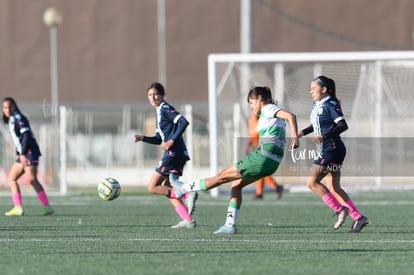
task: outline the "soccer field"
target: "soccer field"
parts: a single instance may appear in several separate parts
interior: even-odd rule
[[[0,217],[1,274],[190,274],[386,274],[414,274],[414,191],[398,192],[362,192],[350,194],[364,214],[368,216],[371,223],[359,234],[348,234],[351,224],[350,218],[337,232],[331,229],[335,219],[332,212],[313,193],[286,193],[280,201],[274,200],[273,194],[266,193],[263,201],[253,201],[251,194],[246,194],[238,221],[239,235],[215,235],[211,233],[224,223],[228,200],[228,195],[213,199],[207,193],[200,194],[195,215],[198,225],[195,229],[170,230],[170,226],[178,222],[178,218],[166,199],[160,196],[124,192],[117,200],[111,202],[103,201],[95,193],[50,197],[56,211],[54,216],[40,217],[40,207],[35,197],[24,197],[25,217]],[[10,198],[2,197],[0,205],[3,212],[10,208]]]

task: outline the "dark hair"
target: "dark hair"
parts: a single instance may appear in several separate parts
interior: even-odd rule
[[[14,106],[16,110],[20,112],[20,111],[16,102],[12,97],[6,97],[2,100],[2,104],[3,103],[7,101],[11,102],[13,106]],[[6,117],[3,111],[3,121],[4,123],[8,123],[9,119],[9,117]]]
[[[320,85],[322,87],[326,87],[329,95],[336,101],[339,103],[341,103],[340,102],[336,95],[336,88],[335,81],[332,79],[322,75],[323,76],[319,76],[313,79],[313,81]]]
[[[263,102],[267,103],[266,104],[270,103],[273,104],[274,102],[274,101],[272,97],[272,93],[270,88],[266,86],[260,87],[261,86],[256,86],[249,91],[247,98],[247,102],[249,102],[249,98],[256,99],[260,96],[261,96]]]
[[[149,87],[147,90],[148,92],[150,89],[154,89],[158,91],[158,92],[161,96],[165,96],[165,90],[163,86],[163,85],[157,82],[153,82]]]

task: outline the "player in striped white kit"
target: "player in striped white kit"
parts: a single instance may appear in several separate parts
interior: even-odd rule
[[[23,216],[24,214],[21,193],[18,181],[24,173],[27,173],[29,182],[35,190],[38,198],[43,207],[41,214],[44,215],[50,215],[54,213],[54,209],[50,206],[48,197],[43,187],[38,180],[37,176],[39,159],[41,153],[38,145],[27,118],[23,115],[19,109],[15,100],[11,97],[7,97],[2,100],[3,122],[8,124],[11,136],[15,146],[16,146],[16,160],[11,169],[8,176],[8,180],[11,190],[11,194],[14,207],[5,213],[6,216]]]
[[[197,193],[187,193],[184,197],[180,198],[173,192],[168,177],[177,178],[182,175],[185,163],[190,159],[188,153],[187,149],[182,136],[189,123],[176,109],[165,101],[165,88],[159,83],[155,82],[150,85],[147,91],[148,101],[156,110],[156,132],[154,136],[134,135],[135,142],[142,141],[150,144],[159,145],[164,150],[164,154],[150,180],[148,187],[149,192],[160,195],[165,195],[174,207],[181,220],[178,224],[171,227],[174,228],[193,228],[197,226],[191,215],[194,210],[197,197]]]
[[[307,186],[315,193],[332,209],[336,212],[337,220],[334,225],[334,229],[338,229],[345,221],[347,214],[354,220],[350,233],[358,233],[369,223],[368,218],[361,214],[348,195],[342,188],[340,184],[341,168],[343,162],[346,154],[346,148],[340,137],[341,133],[348,129],[340,103],[336,95],[336,86],[334,80],[324,76],[319,76],[312,80],[310,86],[310,94],[314,103],[310,118],[311,122],[310,126],[300,131],[298,138],[313,132],[315,136],[311,139],[317,146],[319,154],[312,167],[307,182]],[[326,182],[326,186],[320,182],[323,178]]]

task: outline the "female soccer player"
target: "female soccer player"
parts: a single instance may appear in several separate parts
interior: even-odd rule
[[[314,132],[313,142],[317,144],[319,154],[312,167],[307,182],[307,186],[315,193],[332,209],[336,212],[337,220],[334,225],[334,229],[338,229],[344,222],[348,213],[354,221],[350,232],[354,233],[358,233],[369,223],[368,218],[362,215],[344,190],[340,186],[341,167],[346,154],[346,148],[340,137],[341,133],[348,129],[340,103],[336,95],[336,86],[334,80],[324,76],[319,76],[312,80],[310,86],[310,94],[314,103],[310,118],[311,122],[310,126],[300,131],[298,138],[313,132]],[[326,179],[326,186],[321,183],[322,178]]]
[[[16,152],[17,156],[16,161],[12,166],[8,176],[8,180],[11,190],[12,199],[14,206],[12,209],[5,213],[6,216],[20,216],[24,215],[20,188],[17,181],[25,172],[28,174],[30,183],[37,193],[38,198],[42,205],[42,215],[50,215],[54,213],[54,209],[50,206],[48,198],[44,189],[37,178],[37,170],[39,159],[41,153],[27,118],[21,113],[14,99],[10,97],[5,97],[2,102],[3,122],[9,125],[9,128],[12,139],[16,147]]]
[[[227,211],[227,216],[225,224],[218,229],[214,234],[237,234],[236,221],[242,202],[242,188],[261,178],[271,175],[276,171],[282,159],[284,153],[286,126],[285,120],[287,120],[291,129],[292,142],[289,148],[297,148],[299,145],[297,138],[297,127],[296,116],[273,103],[272,94],[270,88],[266,87],[255,87],[249,91],[247,98],[251,111],[260,117],[258,127],[260,135],[260,139],[258,148],[236,163],[229,166],[220,172],[215,176],[198,180],[194,182],[185,184],[174,179],[169,178],[173,183],[173,188],[177,196],[181,196],[188,192],[194,192],[200,190],[208,190],[228,182],[232,182],[231,189],[231,197]]]
[[[248,141],[246,145],[246,153],[248,154],[252,149],[254,150],[258,147],[259,141],[259,133],[257,128],[258,124],[259,118],[256,113],[251,113],[248,122],[248,127],[249,137]],[[264,185],[266,184],[273,188],[276,193],[276,199],[280,199],[284,190],[284,186],[279,184],[274,180],[272,176],[268,176],[257,180],[256,185],[256,190],[255,194],[254,199],[263,199],[263,193]]]
[[[191,215],[194,210],[197,197],[197,193],[190,193],[183,197],[184,202],[172,192],[172,188],[167,176],[174,175],[174,179],[182,175],[184,165],[189,159],[188,152],[182,136],[189,123],[186,119],[169,104],[164,100],[165,94],[164,86],[157,82],[151,84],[147,91],[149,103],[156,109],[156,131],[155,136],[150,137],[142,135],[134,135],[135,142],[142,141],[150,144],[159,145],[164,150],[164,154],[150,180],[148,187],[150,193],[167,196],[174,207],[181,220],[178,224],[171,227],[174,228],[193,228],[197,226]]]

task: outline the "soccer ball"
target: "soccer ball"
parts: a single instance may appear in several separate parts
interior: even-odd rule
[[[120,194],[121,190],[121,187],[119,183],[116,179],[110,178],[105,178],[105,179],[101,181],[98,185],[98,193],[101,198],[108,201],[116,199]]]

